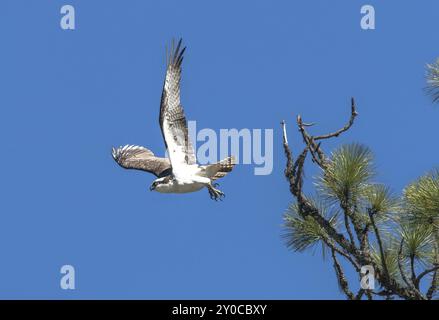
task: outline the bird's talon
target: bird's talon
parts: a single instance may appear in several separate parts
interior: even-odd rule
[[[210,196],[211,199],[217,201],[222,201],[225,196],[225,194],[221,191],[217,189],[215,189],[215,186],[219,185],[217,184],[212,184],[208,189]]]

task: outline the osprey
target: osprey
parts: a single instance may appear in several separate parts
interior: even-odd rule
[[[167,56],[167,69],[161,99],[159,121],[162,133],[168,153],[168,158],[156,157],[153,152],[142,146],[127,145],[116,149],[112,148],[112,155],[115,161],[123,168],[141,170],[154,174],[157,177],[149,188],[162,193],[183,193],[194,192],[206,187],[212,200],[220,200],[225,196],[223,192],[217,189],[218,184],[213,181],[225,176],[228,172],[232,171],[235,161],[233,157],[229,157],[217,163],[208,165],[197,165],[194,150],[189,138],[187,124],[183,108],[180,102],[180,86],[183,55],[186,48],[181,46],[181,38],[176,47],[173,40],[170,52]]]

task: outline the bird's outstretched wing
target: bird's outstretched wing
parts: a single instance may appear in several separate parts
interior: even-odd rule
[[[223,177],[227,175],[227,173],[231,172],[236,164],[236,160],[235,157],[231,156],[224,159],[214,164],[206,165],[201,167],[203,170],[203,174],[207,177],[214,181]]]
[[[157,157],[149,150],[141,146],[127,145],[126,146],[112,149],[112,155],[115,161],[122,167],[128,169],[134,169],[146,171],[152,173],[158,177],[162,177],[170,174],[172,170],[170,162],[167,158],[163,158]]]
[[[196,160],[194,150],[189,138],[187,123],[182,106],[180,102],[180,91],[181,69],[185,48],[182,48],[182,41],[181,38],[176,47],[173,41],[169,55],[167,55],[167,70],[162,93],[161,101],[159,122],[168,152],[171,164],[173,169],[173,173],[177,175],[184,170],[185,166],[195,164]]]

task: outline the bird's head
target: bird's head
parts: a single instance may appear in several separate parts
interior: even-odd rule
[[[168,179],[167,181],[166,177],[161,177],[163,178],[159,178],[155,180],[154,180],[150,187],[150,191],[157,190],[155,191],[159,191],[160,187],[164,186],[164,185],[168,184]]]

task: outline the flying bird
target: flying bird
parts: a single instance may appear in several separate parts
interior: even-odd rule
[[[226,195],[217,188],[216,180],[223,177],[232,170],[236,163],[234,157],[229,157],[216,163],[207,165],[198,165],[193,147],[189,138],[186,118],[180,100],[180,87],[183,57],[186,48],[182,46],[182,40],[180,39],[177,46],[173,40],[169,55],[167,52],[167,68],[161,98],[159,118],[159,122],[165,145],[168,151],[168,158],[158,157],[151,151],[143,146],[127,145],[112,149],[112,155],[115,161],[122,167],[126,169],[133,169],[145,171],[153,174],[157,177],[149,188],[161,193],[186,193],[198,191],[206,187],[212,200],[221,200]]]

